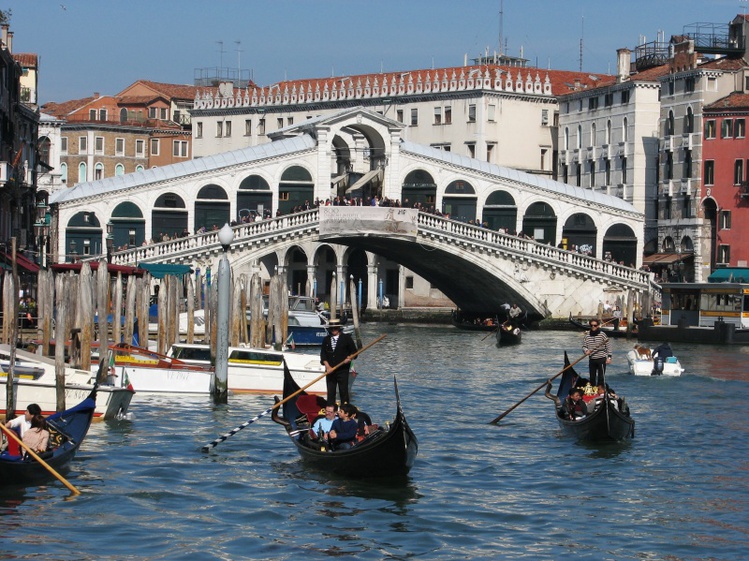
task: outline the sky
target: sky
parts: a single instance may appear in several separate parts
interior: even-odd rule
[[[724,25],[749,9],[748,0],[229,0],[0,0],[0,9],[11,10],[10,27],[14,33],[13,52],[35,52],[40,58],[39,100],[60,102],[89,96],[95,93],[115,95],[139,79],[178,84],[193,84],[196,69],[218,67],[249,72],[254,82],[263,87],[285,80],[459,66],[467,59],[499,50],[500,37],[506,54],[528,58],[532,66],[562,70],[579,70],[594,73],[615,73],[617,49],[655,40],[661,31],[666,41],[697,21]]]

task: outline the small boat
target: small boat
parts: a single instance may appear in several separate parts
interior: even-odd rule
[[[498,314],[475,313],[471,313],[460,310],[453,310],[451,317],[451,324],[457,328],[470,331],[480,331],[487,332],[496,330],[498,327]]]
[[[322,470],[328,473],[350,478],[395,477],[406,476],[414,464],[418,449],[417,440],[407,422],[401,406],[397,384],[394,378],[396,402],[396,413],[393,421],[388,428],[379,427],[348,450],[323,451],[317,443],[309,439],[308,430],[314,422],[316,414],[326,405],[324,399],[301,392],[282,404],[283,413],[279,415],[279,408],[274,409],[272,416],[274,421],[284,426],[304,462],[313,468]],[[286,368],[283,395],[285,399],[299,391],[300,387]]]
[[[55,361],[47,357],[16,349],[15,354],[14,379],[16,408],[15,413],[22,414],[29,403],[38,403],[44,415],[54,414],[57,406],[56,371]],[[128,388],[107,384],[97,385],[99,397],[93,417],[107,420],[119,418],[127,413],[134,391]],[[97,375],[89,371],[81,370],[65,366],[65,395],[66,403],[76,403],[82,401],[93,390]],[[0,345],[0,393],[5,396],[7,383],[7,372],[10,362],[10,349],[8,345]],[[6,414],[6,403],[4,399],[0,405],[0,414]]]
[[[520,325],[511,323],[507,320],[498,327],[496,336],[498,345],[503,346],[513,345],[521,343],[522,337],[522,330]]]
[[[637,376],[661,376],[678,377],[685,371],[676,356],[674,356],[667,342],[655,349],[635,344],[634,348],[627,353],[627,357],[630,373]]]
[[[619,318],[602,319],[601,322],[600,330],[610,337],[625,337],[627,333],[627,325],[626,320],[619,320]],[[569,318],[569,322],[573,325],[585,331],[590,331],[590,326],[580,321],[573,318],[570,312]]]
[[[76,454],[88,431],[96,409],[96,396],[97,392],[95,388],[83,401],[74,407],[63,412],[50,415],[46,420],[50,431],[50,450],[40,456],[48,465],[58,472],[67,470],[70,463]],[[23,449],[15,442],[9,442],[9,448],[0,455],[0,487],[50,479],[54,476],[36,460],[22,453]]]
[[[124,344],[116,346],[115,363],[116,373],[124,385],[126,379],[136,391],[146,393],[181,393],[210,394],[214,370],[210,345],[178,343],[172,346],[166,356],[149,350]],[[234,393],[277,393],[283,391],[283,364],[285,359],[294,375],[301,383],[306,384],[320,377],[325,371],[318,354],[278,351],[240,346],[228,348],[228,390]],[[327,394],[325,379],[320,379],[311,386],[310,391],[317,394]],[[353,369],[349,379],[352,386],[356,376]]]
[[[615,401],[611,399],[600,399],[597,403],[592,401],[587,404],[589,414],[577,420],[569,420],[562,417],[560,408],[556,407],[556,418],[563,433],[580,441],[595,442],[612,442],[625,440],[634,437],[635,422],[630,413],[629,408],[624,398],[619,398]],[[558,401],[567,398],[573,379],[578,375],[571,366],[566,351],[564,357],[565,370],[557,392]]]

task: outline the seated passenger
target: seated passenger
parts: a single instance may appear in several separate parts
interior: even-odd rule
[[[23,443],[29,448],[38,454],[44,453],[47,449],[50,437],[50,433],[47,429],[46,421],[42,415],[38,414],[33,416],[31,420],[31,427],[25,433],[22,439]]]
[[[352,405],[348,403],[344,403],[339,409],[338,418],[334,420],[331,429],[328,434],[328,438],[331,445],[335,450],[344,450],[352,447],[355,441],[358,430],[358,422],[352,416],[356,414],[356,408]]]
[[[357,409],[353,415],[352,418],[357,421],[357,430],[356,441],[358,442],[363,440],[370,434],[374,432],[379,428],[377,424],[373,424],[369,415],[368,414]]]
[[[587,414],[587,408],[582,398],[583,394],[582,390],[578,388],[571,388],[567,397],[562,404],[561,413],[562,418],[569,420],[576,420],[585,417]]]
[[[14,430],[23,438],[27,430],[31,428],[31,422],[34,417],[38,415],[41,416],[42,411],[39,405],[34,403],[28,405],[26,410],[23,415],[6,422],[5,426]]]
[[[316,420],[311,429],[311,437],[315,439],[324,439],[325,434],[329,432],[336,418],[337,408],[337,404],[334,404],[325,406],[325,416]]]

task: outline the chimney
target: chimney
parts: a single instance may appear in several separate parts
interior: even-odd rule
[[[10,53],[14,52],[13,51],[13,38],[14,32],[10,31],[7,34],[7,48]]]
[[[7,24],[2,24],[0,33],[0,40],[3,46],[7,45],[8,38],[9,24],[5,23]]]
[[[621,83],[626,80],[629,76],[631,64],[631,51],[626,48],[617,49],[617,82]]]

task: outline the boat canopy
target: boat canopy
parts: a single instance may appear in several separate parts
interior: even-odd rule
[[[158,279],[164,278],[167,275],[173,275],[181,278],[186,274],[191,274],[192,270],[189,265],[158,263],[139,263],[138,267],[149,272],[153,278]]]
[[[708,282],[713,283],[729,282],[744,283],[749,283],[749,268],[721,268],[715,270],[708,278]]]

